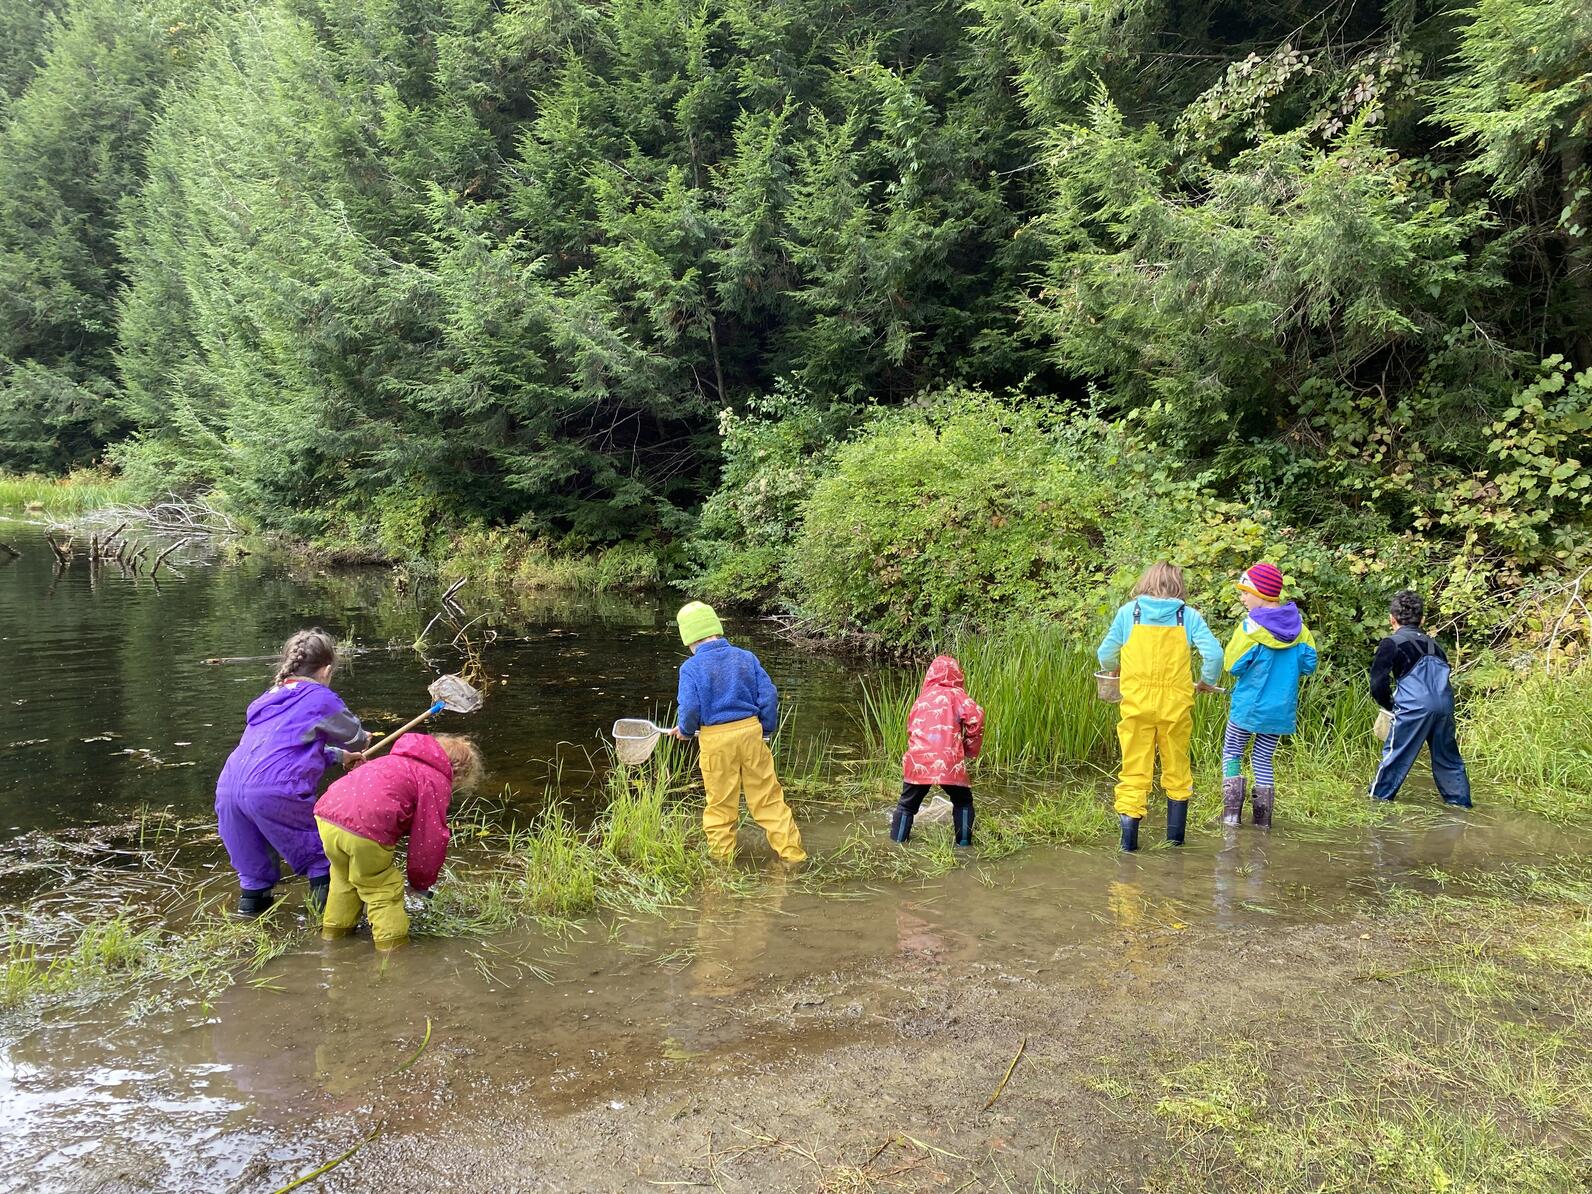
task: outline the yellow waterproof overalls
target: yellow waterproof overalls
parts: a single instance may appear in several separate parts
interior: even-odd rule
[[[698,732],[699,756],[706,797],[703,824],[710,851],[717,857],[728,859],[734,854],[741,792],[744,788],[748,810],[780,858],[789,863],[807,859],[798,830],[775,771],[774,761],[758,717],[750,717],[733,722],[702,726]]]
[[[1123,762],[1115,792],[1116,813],[1141,820],[1146,815],[1156,753],[1160,751],[1162,786],[1168,800],[1189,800],[1193,786],[1190,752],[1194,690],[1190,646],[1184,623],[1185,606],[1179,605],[1174,626],[1141,625],[1139,605],[1134,603],[1133,626],[1122,649],[1120,663],[1121,704],[1118,732]]]

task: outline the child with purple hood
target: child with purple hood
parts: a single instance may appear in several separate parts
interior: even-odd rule
[[[1223,825],[1239,825],[1246,792],[1242,766],[1245,750],[1253,742],[1253,822],[1257,828],[1270,828],[1275,796],[1273,757],[1282,735],[1295,733],[1300,680],[1316,671],[1317,655],[1313,639],[1295,602],[1282,602],[1283,574],[1275,565],[1261,561],[1242,574],[1236,586],[1248,612],[1227,646],[1224,665],[1234,679],[1223,749]]]
[[[227,760],[217,784],[216,806],[220,836],[240,880],[239,915],[250,917],[263,913],[274,901],[272,890],[280,877],[278,857],[309,880],[311,906],[323,908],[329,883],[329,868],[313,813],[315,793],[327,764],[336,761],[347,767],[362,760],[357,752],[369,743],[369,735],[328,684],[336,664],[336,643],[328,633],[315,629],[297,632],[285,643],[273,687],[250,704],[243,738]]]

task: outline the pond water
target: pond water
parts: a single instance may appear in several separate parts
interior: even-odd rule
[[[180,553],[158,583],[83,561],[57,571],[41,527],[3,522],[3,538],[24,554],[0,567],[0,714],[0,839],[25,831],[126,820],[146,806],[170,809],[184,819],[211,815],[215,777],[242,729],[245,707],[270,684],[273,661],[213,664],[206,659],[270,656],[293,631],[314,624],[363,649],[338,675],[333,686],[374,731],[394,728],[427,707],[430,679],[460,666],[450,627],[434,627],[427,658],[409,648],[438,610],[439,586],[401,587],[386,570],[331,570],[252,558],[229,564],[196,552]],[[519,803],[541,803],[550,783],[576,801],[585,793],[614,719],[665,710],[673,702],[676,670],[685,653],[671,622],[676,603],[665,599],[547,597],[518,601],[509,613],[466,589],[460,595],[491,682],[488,701],[477,714],[439,716],[438,728],[475,734],[487,757],[489,777],[482,791],[508,789]],[[760,654],[779,688],[793,739],[854,737],[858,671],[848,663],[794,647],[754,620],[731,626],[734,637]]]
[[[1385,891],[1578,848],[1556,829],[1482,808],[1473,816],[1426,808],[1403,810],[1371,832],[1195,833],[1186,849],[1121,858],[1108,848],[1039,850],[990,866],[970,865],[928,885],[870,884],[825,893],[795,886],[777,869],[734,898],[713,893],[663,916],[592,920],[562,935],[527,929],[487,940],[422,939],[384,966],[363,939],[309,945],[271,963],[256,983],[234,986],[213,1006],[133,1016],[116,1000],[17,1021],[0,1033],[0,1189],[276,1189],[382,1123],[399,1156],[443,1158],[502,1117],[624,1107],[641,1093],[689,1089],[715,1075],[743,1073],[852,1042],[901,1036],[903,977],[925,960],[1009,976],[1012,983],[1088,982],[1108,991],[1125,974],[1157,970],[1153,941],[1174,934],[1333,924]],[[80,562],[58,573],[37,527],[9,524],[0,535],[24,554],[0,569],[0,674],[6,679],[0,746],[0,841],[126,821],[150,805],[192,820],[209,816],[215,775],[238,734],[245,705],[268,684],[271,662],[206,663],[212,657],[269,656],[290,631],[316,623],[364,648],[335,686],[372,727],[393,726],[424,707],[427,681],[460,662],[445,646],[426,659],[407,647],[436,612],[437,589],[404,590],[387,573],[331,571],[251,558],[232,563],[187,552],[161,585]],[[445,722],[476,734],[511,808],[586,793],[609,724],[668,706],[681,657],[669,601],[546,599],[498,611],[462,593],[493,688],[481,713]],[[793,717],[791,740],[854,748],[858,666],[800,650],[754,622],[731,630],[763,657]],[[838,817],[803,820],[810,849],[834,849],[851,825]],[[66,864],[57,897],[91,909],[95,894],[76,889]],[[568,1188],[502,1173],[481,1188]],[[338,1179],[372,1189],[386,1178],[351,1165]],[[1223,998],[1192,981],[1186,998]],[[405,1073],[400,1064],[425,1041],[424,1056]],[[136,889],[106,884],[112,904]]]

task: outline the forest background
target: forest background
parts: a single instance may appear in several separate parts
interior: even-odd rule
[[[1262,555],[1285,567],[1320,635],[1364,650],[1394,588],[1416,583],[1464,643],[1577,658],[1587,632],[1592,415],[1592,7],[1578,0],[1479,3],[1108,0],[765,0],[0,0],[0,471],[114,474],[124,495],[203,494],[249,525],[346,553],[596,586],[681,581],[702,597],[800,613],[814,629],[899,646],[1036,617],[1091,628],[1149,558],[1189,566],[1199,600],[1228,605],[1231,574]]]

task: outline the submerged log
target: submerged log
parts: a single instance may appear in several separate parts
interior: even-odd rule
[[[16,559],[21,557],[21,553],[7,543],[0,541],[0,553],[3,553],[6,558],[11,559]]]

